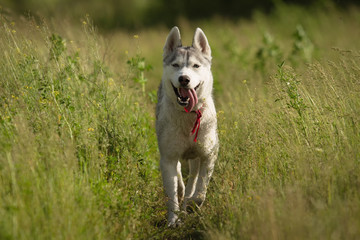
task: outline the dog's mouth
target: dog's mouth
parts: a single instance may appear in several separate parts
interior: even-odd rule
[[[191,111],[198,101],[196,90],[199,88],[200,84],[200,82],[194,89],[184,88],[177,88],[172,85],[172,86],[177,97],[177,103],[184,107],[187,112],[191,112]]]

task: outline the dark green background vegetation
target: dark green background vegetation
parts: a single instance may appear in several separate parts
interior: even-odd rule
[[[244,0],[240,1],[234,0],[211,0],[213,1],[199,0],[195,1],[187,0],[182,1],[178,0],[103,0],[101,1],[95,0],[1,0],[0,4],[7,8],[20,14],[50,17],[57,16],[78,19],[82,17],[86,14],[90,15],[96,25],[104,29],[111,29],[120,27],[132,29],[161,24],[169,26],[174,25],[179,18],[185,18],[191,20],[196,20],[215,17],[220,17],[229,19],[248,18],[258,11],[269,13],[279,4],[291,4],[300,5],[308,8],[317,7],[325,7],[330,4],[334,4],[339,7],[343,8],[353,4],[359,4],[359,1],[353,0],[336,1],[320,0],[288,0],[284,1],[278,0],[259,0],[255,1],[249,0]]]

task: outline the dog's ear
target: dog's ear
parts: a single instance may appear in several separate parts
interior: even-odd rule
[[[178,28],[176,26],[172,28],[166,40],[166,42],[163,51],[163,57],[167,56],[169,54],[175,50],[177,48],[182,46],[180,32]]]
[[[209,45],[208,41],[203,31],[199,28],[197,28],[195,32],[192,45],[193,47],[198,49],[205,55],[206,55],[211,58],[211,49]]]

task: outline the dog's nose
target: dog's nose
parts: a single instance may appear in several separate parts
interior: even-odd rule
[[[190,81],[190,79],[187,75],[184,75],[180,76],[178,80],[179,80],[180,85],[184,87],[188,85]]]

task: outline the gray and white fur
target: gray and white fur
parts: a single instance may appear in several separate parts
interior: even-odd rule
[[[178,27],[173,27],[166,40],[163,53],[163,76],[158,92],[158,102],[156,108],[156,129],[160,154],[160,166],[165,192],[167,197],[168,219],[168,226],[175,226],[179,223],[178,214],[181,209],[185,211],[191,206],[201,207],[205,199],[208,185],[213,171],[218,152],[219,145],[217,131],[216,111],[212,95],[213,85],[213,79],[211,71],[211,50],[204,32],[198,27],[195,32],[192,46],[183,47]],[[186,112],[183,107],[188,104],[189,98],[179,96],[179,88],[183,88],[187,91],[195,91],[198,100],[190,112]],[[185,188],[182,176],[180,160],[188,161],[189,167],[189,177]],[[196,143],[194,140],[194,136],[191,132],[197,119],[196,109],[201,111],[200,125]]]

